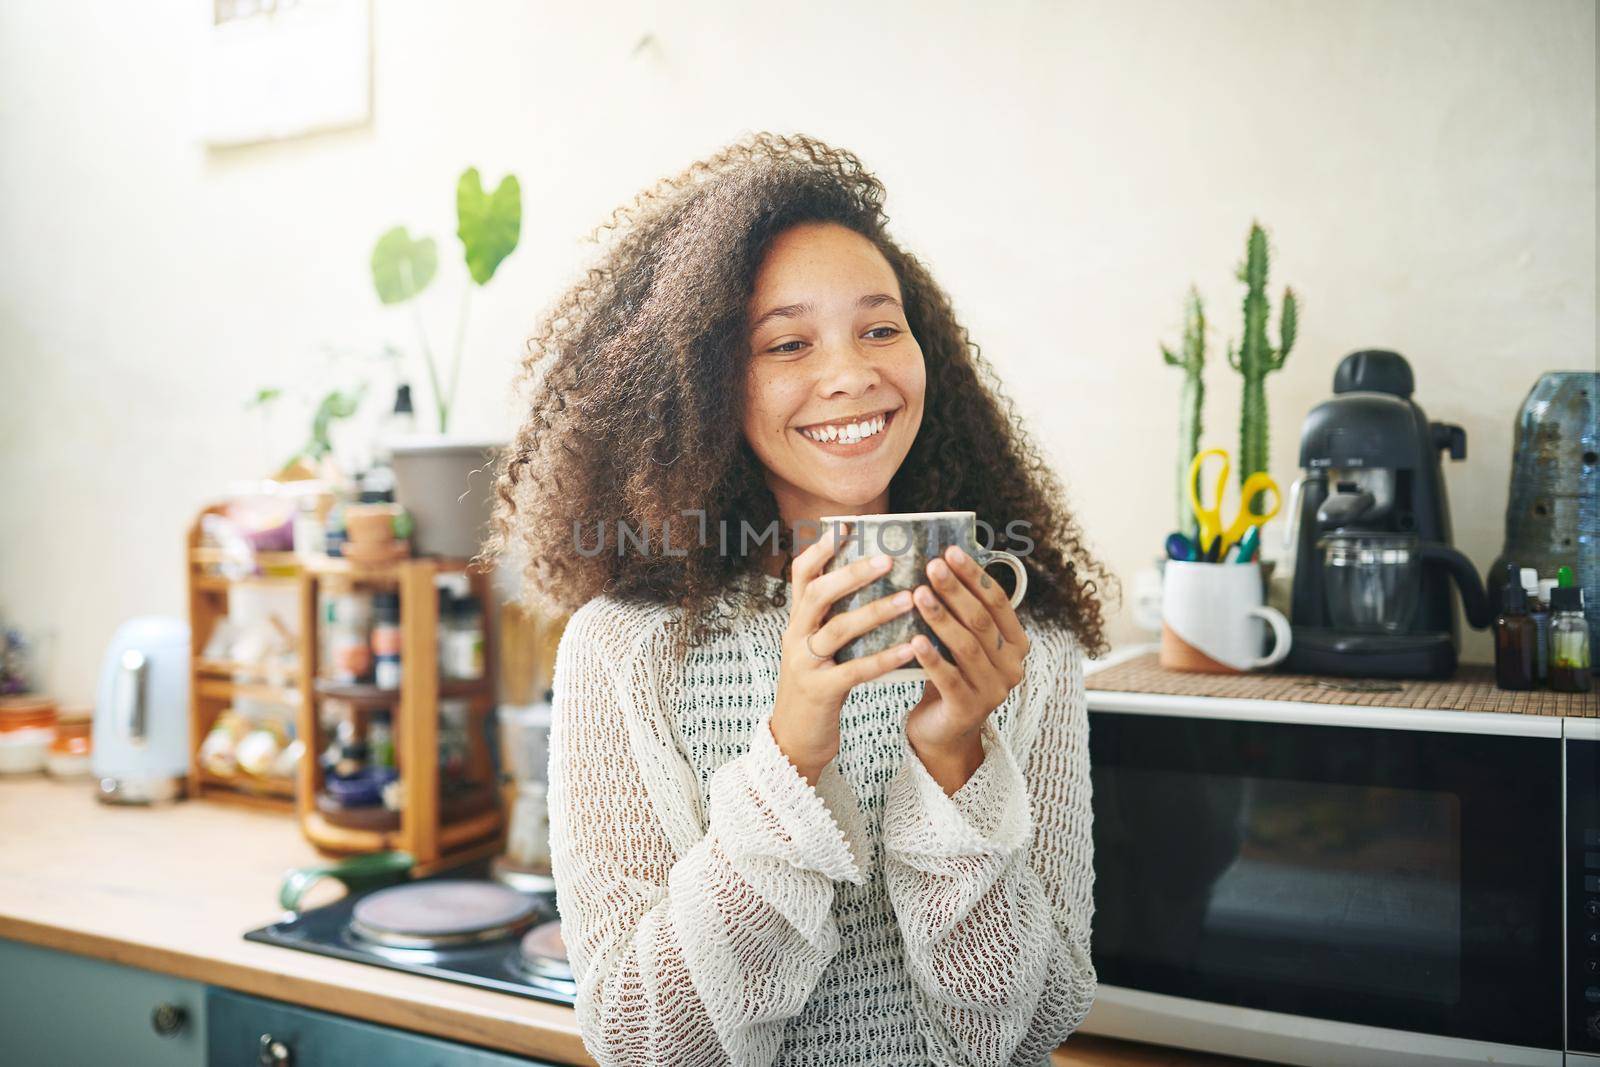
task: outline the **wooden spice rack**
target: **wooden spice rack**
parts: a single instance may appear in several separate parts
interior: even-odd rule
[[[308,649],[308,631],[302,626],[297,636],[297,666],[293,679],[267,681],[255,665],[203,658],[203,652],[216,625],[229,616],[229,595],[238,588],[256,586],[295,588],[298,592],[300,617],[306,615],[308,587],[299,557],[289,552],[261,552],[253,557],[261,573],[233,579],[211,571],[226,559],[223,549],[203,545],[202,521],[207,514],[221,514],[223,505],[205,507],[190,526],[186,541],[186,566],[191,646],[190,669],[190,753],[189,796],[290,813],[294,810],[295,780],[242,774],[224,778],[206,769],[199,760],[200,747],[223,711],[241,697],[291,708],[298,729],[312,705],[312,667]]]
[[[335,856],[399,849],[415,857],[414,874],[421,875],[502,851],[504,816],[494,786],[484,719],[495,707],[494,643],[488,574],[465,561],[419,557],[368,566],[340,558],[317,559],[307,564],[302,605],[310,694],[300,721],[300,736],[306,740],[306,756],[300,763],[296,807],[304,834],[318,850]],[[322,726],[321,705],[328,699],[346,700],[358,718],[380,708],[393,708],[395,748],[403,795],[397,829],[371,829],[334,825],[319,811],[315,800],[325,784],[319,757],[328,739]],[[318,677],[318,605],[323,591],[386,590],[398,591],[402,648],[401,683],[397,690],[366,684],[339,683]],[[437,575],[462,572],[484,610],[485,643],[482,680],[459,681],[440,678],[437,650],[438,617]],[[438,770],[440,700],[462,700],[468,707],[468,779],[489,793],[488,808],[452,820],[444,817]]]

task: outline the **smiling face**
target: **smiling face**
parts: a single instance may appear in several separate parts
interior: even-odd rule
[[[785,524],[836,514],[882,513],[888,509],[888,486],[915,439],[923,414],[925,371],[922,351],[906,321],[895,271],[872,242],[847,227],[832,223],[803,223],[786,230],[771,240],[759,269],[748,311],[749,331],[743,433],[762,465]]]

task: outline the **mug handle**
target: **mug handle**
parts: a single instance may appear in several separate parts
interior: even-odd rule
[[[1264,620],[1269,623],[1274,635],[1274,644],[1271,652],[1265,656],[1252,660],[1248,665],[1248,669],[1259,669],[1276,665],[1286,657],[1291,649],[1292,635],[1289,622],[1283,614],[1274,608],[1266,606],[1254,606],[1248,610],[1247,614]]]
[[[286,872],[279,894],[279,904],[288,912],[298,912],[305,894],[314,885],[325,878],[333,878],[341,882],[349,892],[358,892],[401,881],[416,861],[408,852],[388,851],[355,856],[338,862],[292,869]]]
[[[1028,577],[1025,567],[1019,558],[1011,553],[999,550],[988,550],[979,546],[973,554],[974,558],[983,569],[996,562],[1004,563],[1011,568],[1016,578],[1016,587],[1010,599],[1011,608],[1016,608],[1024,598],[1028,582]]]

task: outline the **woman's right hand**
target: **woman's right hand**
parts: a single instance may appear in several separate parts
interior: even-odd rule
[[[827,574],[823,569],[848,531],[845,524],[833,524],[833,529],[794,558],[790,593],[791,613],[783,641],[775,706],[771,718],[771,731],[779,748],[808,782],[814,786],[823,767],[837,755],[840,746],[839,721],[843,703],[851,688],[904,665],[914,657],[909,641],[867,657],[836,663],[831,657],[841,647],[885,621],[912,610],[911,593],[902,590],[826,620],[826,615],[834,602],[886,574],[892,560],[884,554],[861,559]]]

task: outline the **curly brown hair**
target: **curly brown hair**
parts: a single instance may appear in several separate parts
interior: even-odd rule
[[[603,255],[541,318],[516,381],[527,413],[497,472],[495,511],[485,557],[520,556],[525,596],[539,610],[562,614],[601,594],[683,608],[683,638],[694,643],[726,628],[741,606],[784,605],[784,593],[746,579],[762,571],[759,551],[722,551],[716,536],[678,547],[686,552],[578,552],[578,531],[614,529],[619,520],[638,530],[680,530],[684,511],[704,513],[702,530],[747,522],[756,531],[777,527],[786,575],[796,546],[741,429],[750,296],[767,242],[793,224],[836,222],[868,238],[886,258],[901,285],[906,320],[925,357],[926,405],[917,439],[889,485],[891,512],[969,510],[997,531],[1020,519],[1036,544],[1024,558],[1030,583],[1022,614],[1065,624],[1091,656],[1107,649],[1099,593],[1116,582],[1086,550],[1058,480],[1021,427],[995,376],[925,266],[887,236],[883,184],[853,154],[810,137],[762,132],[749,136],[642,192],[589,234]]]

